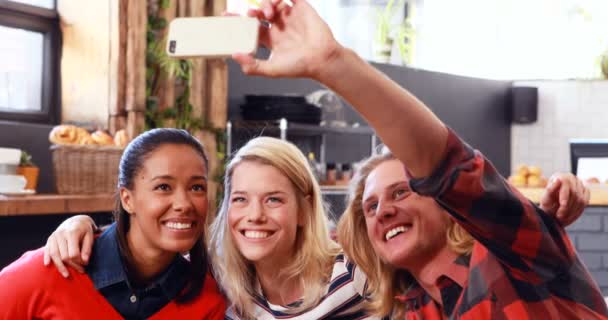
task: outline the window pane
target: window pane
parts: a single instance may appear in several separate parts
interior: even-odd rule
[[[26,30],[0,26],[0,39],[4,39],[0,43],[0,109],[11,112],[28,111],[41,111],[41,99],[43,56],[43,34]]]
[[[17,2],[26,4],[39,7],[50,9],[54,9],[55,7],[55,0],[9,0],[12,2]]]

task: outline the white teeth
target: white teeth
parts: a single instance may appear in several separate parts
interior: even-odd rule
[[[257,239],[261,239],[266,238],[269,236],[269,232],[263,231],[252,231],[248,230],[244,232],[244,236],[248,238]]]
[[[170,222],[168,222],[165,224],[168,228],[181,230],[188,229],[192,228],[192,223],[171,222]]]
[[[407,232],[407,231],[411,228],[403,226],[399,226],[390,230],[386,233],[385,238],[387,241],[397,235],[401,233]]]

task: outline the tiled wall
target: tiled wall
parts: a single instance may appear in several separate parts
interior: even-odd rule
[[[511,162],[512,170],[519,164],[537,165],[541,167],[547,176],[557,171],[570,172],[569,139],[578,138],[608,139],[608,81],[580,81],[535,81],[515,82],[513,86],[533,86],[539,88],[538,122],[527,125],[512,124]]]

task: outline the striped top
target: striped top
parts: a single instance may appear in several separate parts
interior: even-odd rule
[[[288,307],[270,304],[265,298],[258,284],[258,294],[254,297],[255,307],[255,319],[263,320],[270,319],[287,319],[300,320],[323,319],[332,319],[336,320],[343,319],[379,319],[379,318],[367,315],[363,310],[364,294],[367,288],[367,276],[362,272],[343,254],[339,254],[336,258],[332,273],[331,280],[327,286],[327,292],[321,299],[318,305],[312,308],[296,313],[291,313]],[[226,313],[225,319],[232,320],[237,320],[241,319],[230,307]]]

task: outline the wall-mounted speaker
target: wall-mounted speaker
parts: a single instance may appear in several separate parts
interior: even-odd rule
[[[511,120],[513,123],[526,124],[537,122],[538,110],[538,89],[535,87],[511,87]]]

